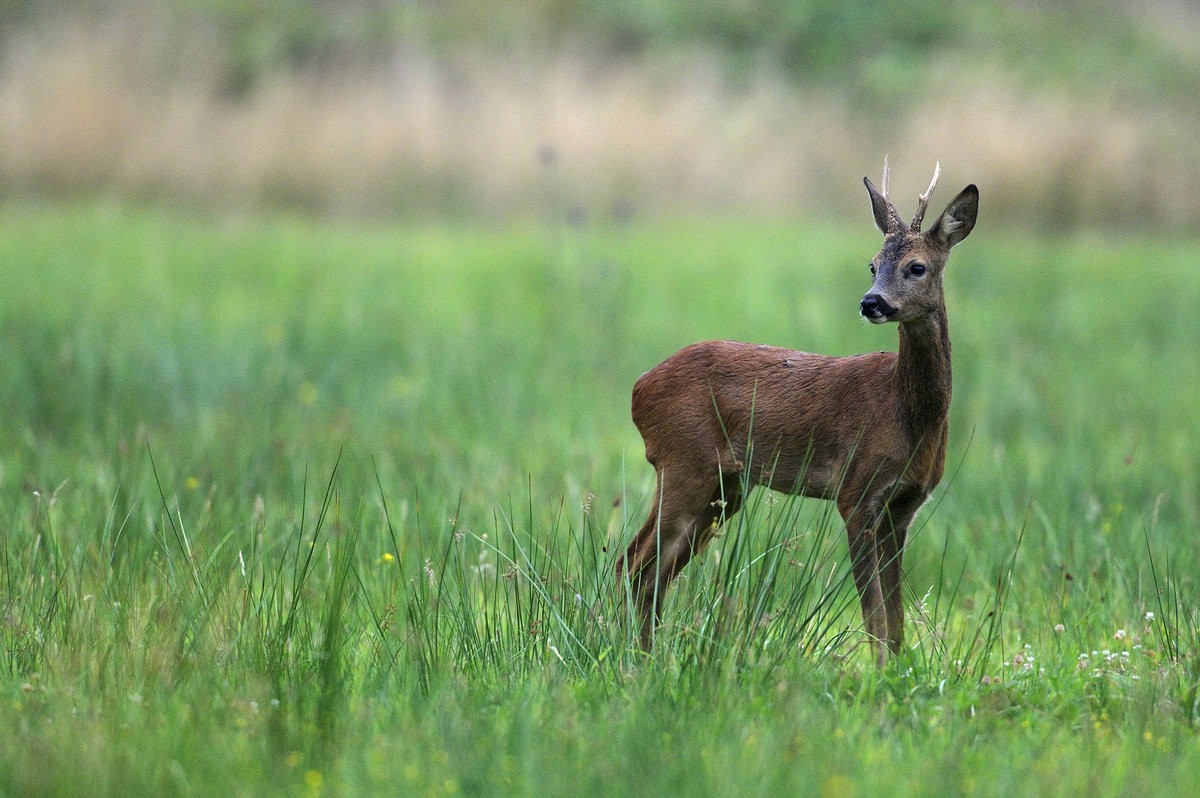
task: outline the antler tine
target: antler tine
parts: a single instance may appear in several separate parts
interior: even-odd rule
[[[885,155],[880,190],[880,196],[885,204],[887,217],[885,234],[890,235],[902,232],[905,228],[904,222],[895,208],[888,195],[890,179],[890,172],[887,155]]]
[[[935,170],[931,181],[925,192],[918,196],[918,205],[912,222],[909,228],[914,232],[920,232],[921,225],[928,206],[929,200],[936,186],[940,173],[940,162],[935,162]]]

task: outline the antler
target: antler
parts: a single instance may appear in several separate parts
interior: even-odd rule
[[[880,194],[886,205],[888,220],[886,233],[890,234],[904,230],[904,224],[902,219],[889,198],[888,194],[890,179],[890,171],[888,163],[888,157],[885,153],[881,183]]]
[[[921,225],[928,206],[929,200],[934,190],[940,175],[940,162],[935,162],[935,170],[931,181],[928,187],[924,193],[919,195],[917,208],[912,222],[910,226],[911,231],[915,233],[920,232]],[[885,186],[886,184],[886,158],[885,156]]]

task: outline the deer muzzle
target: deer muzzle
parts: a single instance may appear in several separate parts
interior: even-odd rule
[[[882,323],[888,321],[898,313],[898,309],[890,305],[882,295],[873,292],[865,295],[860,304],[861,315],[873,323]]]

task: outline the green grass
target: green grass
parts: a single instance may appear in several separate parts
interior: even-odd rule
[[[280,217],[214,219],[112,206],[9,206],[0,207],[0,375],[8,415],[0,430],[0,512],[7,521],[0,558],[0,794],[577,794],[1187,794],[1200,761],[1200,620],[1196,608],[1200,359],[1194,241],[1031,238],[982,226],[953,256],[947,276],[956,370],[949,477],[921,515],[907,554],[910,651],[879,675],[869,666],[846,573],[843,533],[826,505],[760,492],[673,589],[654,656],[635,650],[612,560],[642,519],[654,483],[627,411],[636,375],[690,340],[728,336],[839,354],[895,347],[895,330],[869,327],[855,317],[877,238],[867,216],[847,224],[704,219],[604,227],[341,226]]]

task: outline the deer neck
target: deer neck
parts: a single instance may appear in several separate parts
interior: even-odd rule
[[[914,438],[932,440],[939,438],[948,414],[952,391],[951,348],[944,307],[935,311],[915,320],[900,323],[896,381],[898,397],[898,409],[905,424]]]

